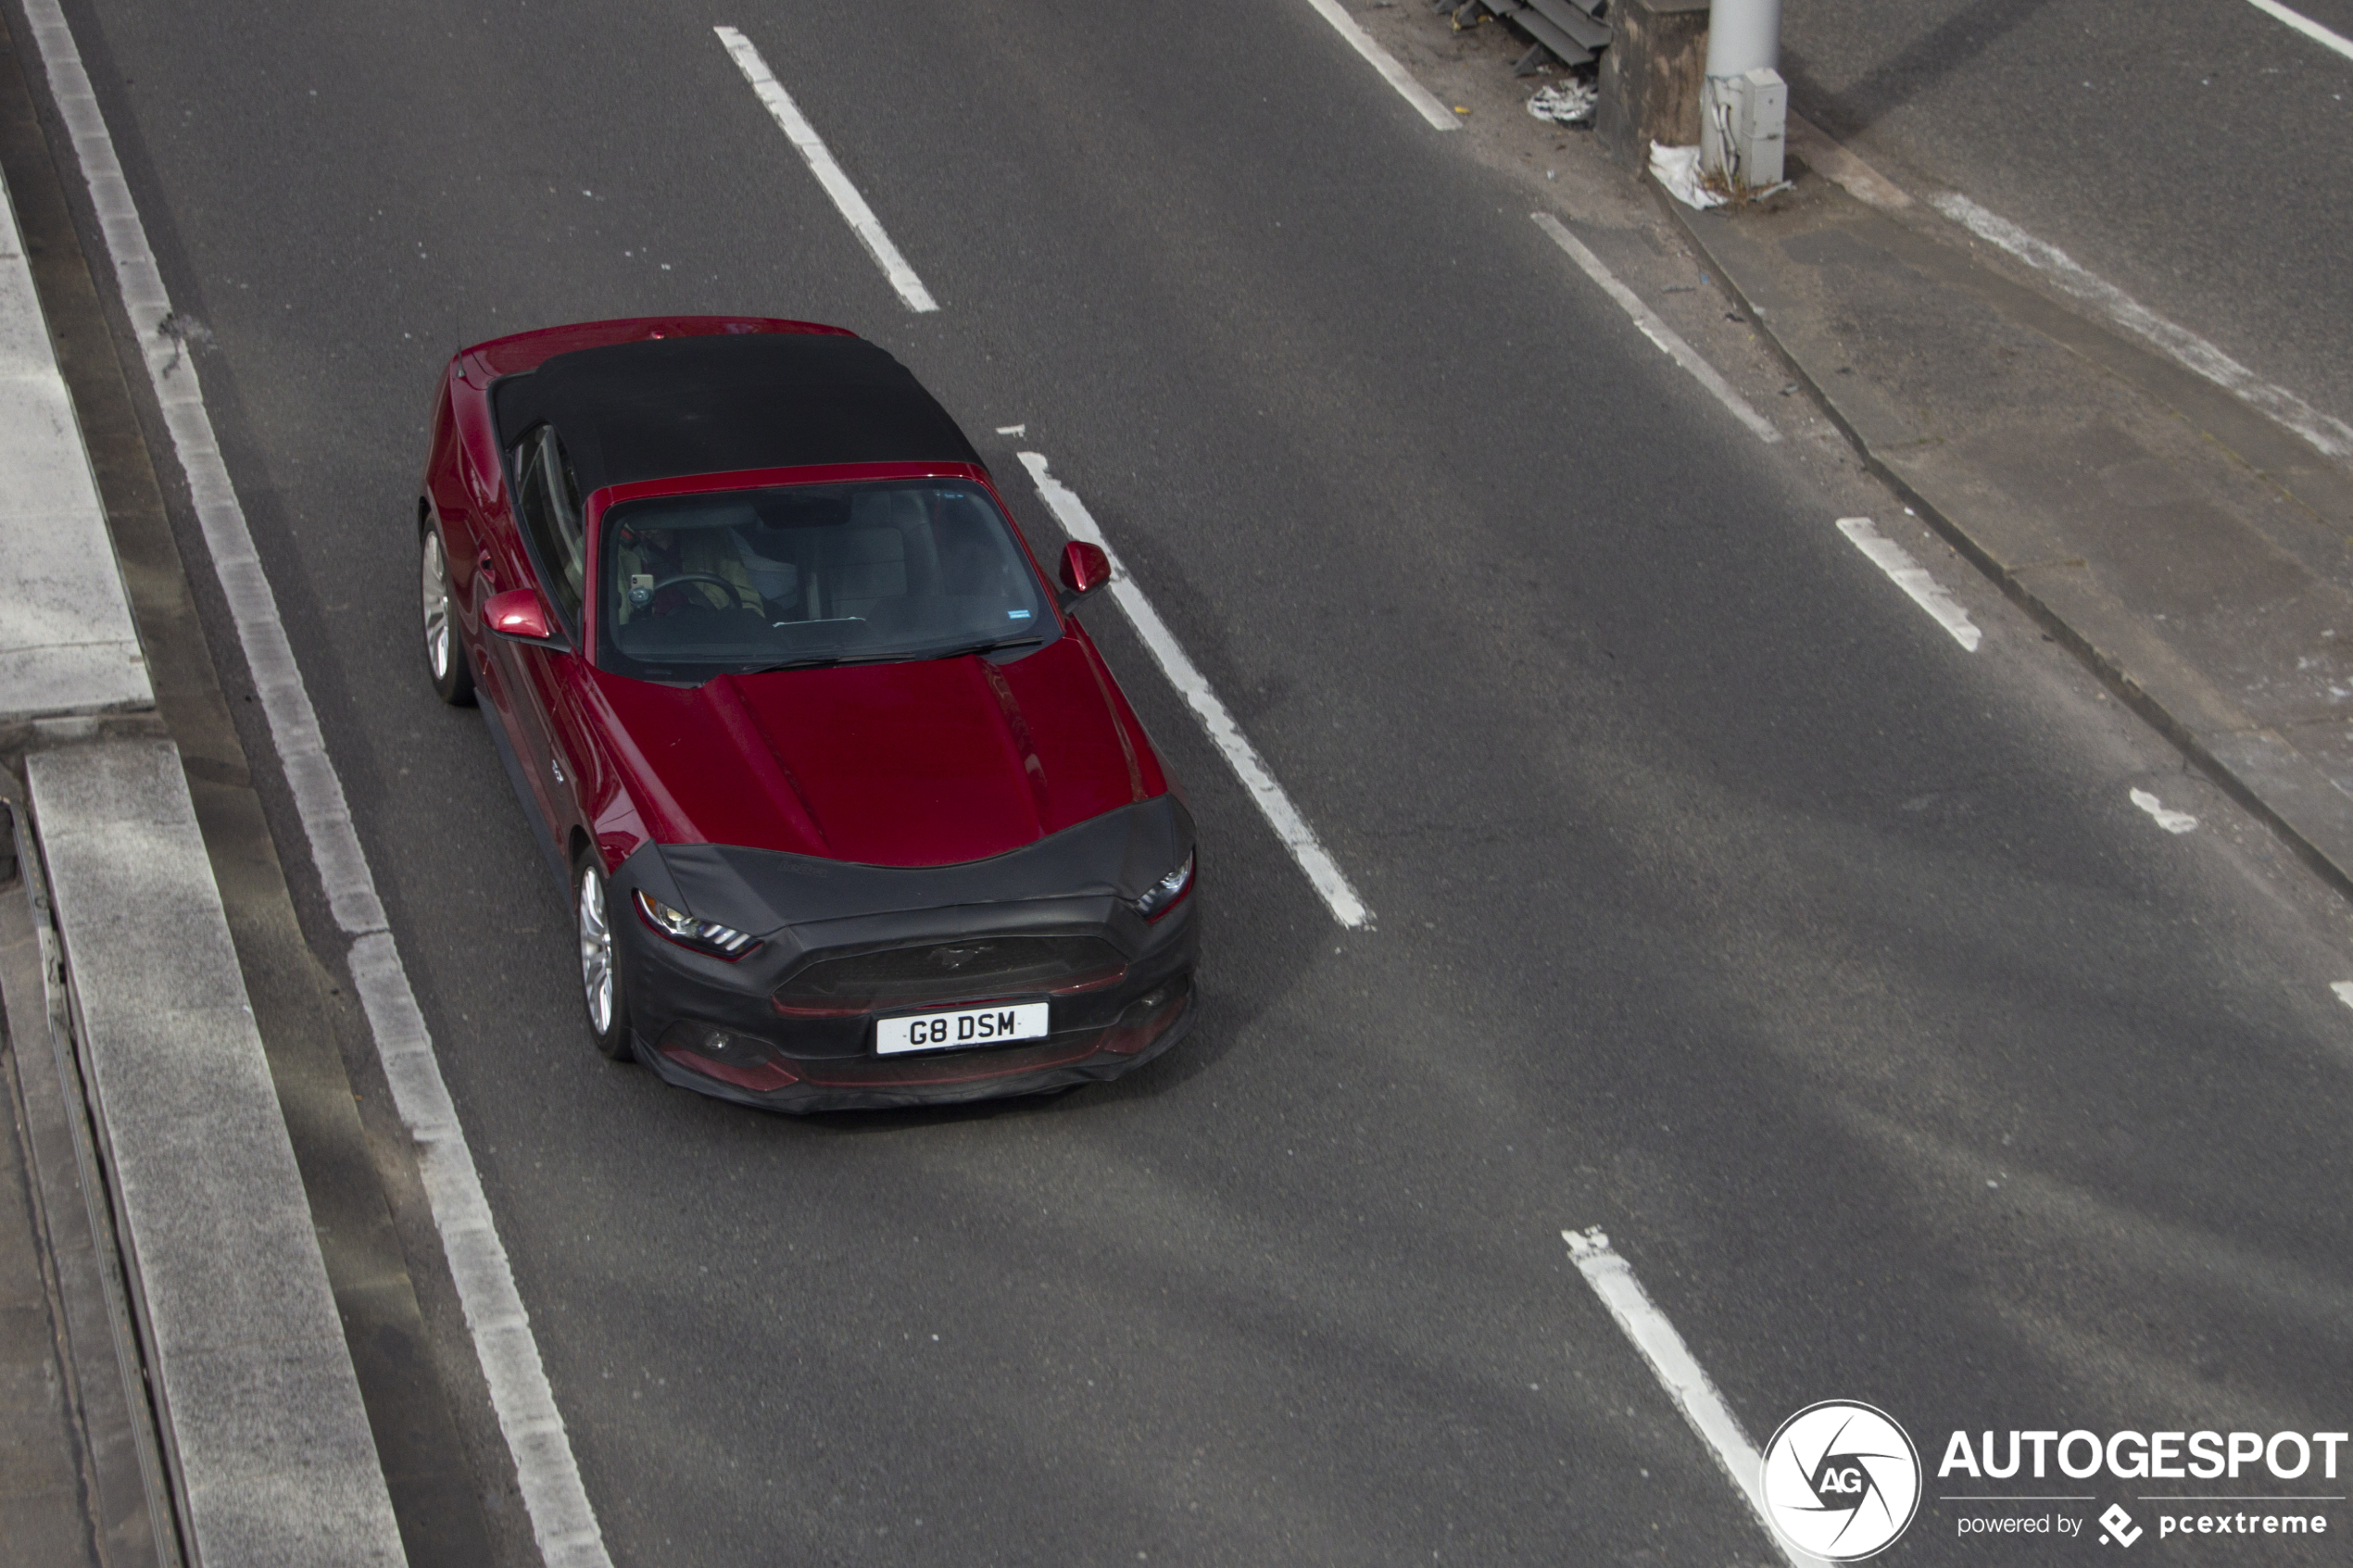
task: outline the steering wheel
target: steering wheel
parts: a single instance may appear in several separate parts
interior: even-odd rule
[[[724,590],[740,606],[741,586],[714,573],[689,572],[673,576],[655,583],[649,592],[656,594],[675,585],[692,583],[714,585]]]

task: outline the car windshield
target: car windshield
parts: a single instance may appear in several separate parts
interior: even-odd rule
[[[626,502],[609,509],[600,528],[598,665],[616,673],[673,684],[698,684],[716,675],[836,663],[910,660],[1033,646],[1059,633],[1041,583],[1003,515],[986,492],[972,483],[931,479],[770,488]]]

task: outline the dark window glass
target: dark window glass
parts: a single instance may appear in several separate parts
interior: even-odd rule
[[[568,460],[551,426],[542,425],[524,437],[517,451],[518,516],[543,589],[563,622],[577,629],[583,602],[585,545],[582,508]]]
[[[1060,634],[1046,590],[1000,511],[978,486],[957,482],[925,480],[785,487],[629,502],[611,508],[601,526],[599,666],[618,673],[693,685],[722,672],[741,673],[790,666],[931,659],[966,652],[1026,649]]]

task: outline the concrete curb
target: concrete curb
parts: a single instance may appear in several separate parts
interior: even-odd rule
[[[7,542],[8,608],[0,618],[0,721],[54,715],[131,711],[153,708],[152,691],[92,469],[39,306],[13,206],[0,185],[0,538]]]
[[[398,1528],[280,1104],[176,746],[163,738],[107,734],[97,715],[153,712],[154,694],[86,448],[52,346],[3,181],[0,267],[0,559],[11,563],[0,631],[0,721],[47,717],[25,762],[31,814],[63,951],[73,1032],[98,1139],[182,1538],[193,1562],[261,1567],[405,1563]]]
[[[2262,821],[2342,895],[2353,898],[2353,797],[2281,728],[2256,718],[2137,612],[2107,590],[2045,534],[2022,523],[1999,491],[1941,441],[1920,439],[1861,375],[1849,375],[1831,335],[1783,301],[1764,247],[1743,237],[1736,219],[1688,209],[1654,186],[1654,194],[1875,474],[1891,485],[1931,526],[2221,788]],[[2138,346],[2108,339],[2102,330],[2038,297],[2018,313],[2027,325],[2209,433],[2234,436],[2232,450],[2259,441],[2266,448],[2258,468],[2292,481],[2323,516],[2335,511],[2334,487],[2342,482],[2284,432],[2250,430],[2247,413]],[[1981,285],[1988,295],[2027,295],[2020,285],[1988,275]],[[1957,253],[1936,269],[1948,274],[1975,265]],[[1934,243],[1904,230],[1915,248]]]

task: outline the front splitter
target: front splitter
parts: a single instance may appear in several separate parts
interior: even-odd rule
[[[1082,1056],[1034,1068],[988,1073],[982,1053],[929,1060],[972,1065],[970,1074],[936,1080],[849,1085],[799,1081],[771,1090],[752,1090],[705,1074],[658,1051],[640,1035],[634,1038],[635,1059],[669,1085],[736,1104],[791,1114],[924,1108],[1050,1093],[1119,1078],[1166,1053],[1189,1034],[1196,1015],[1197,994],[1189,989],[1177,1013],[1164,1031],[1139,1050],[1126,1054],[1099,1047]],[[1098,1032],[1105,1039],[1115,1031]]]

